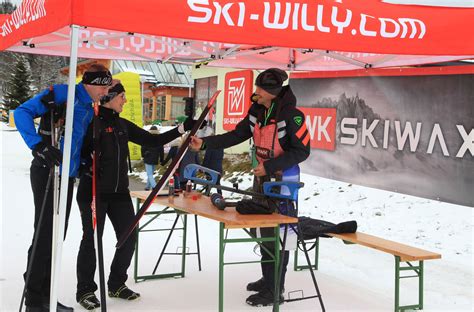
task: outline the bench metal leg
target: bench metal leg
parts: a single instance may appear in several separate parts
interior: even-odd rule
[[[395,256],[395,312],[399,312],[407,310],[423,310],[423,296],[424,272],[424,261],[419,261],[417,266],[412,265],[409,261],[401,261],[400,257]],[[410,305],[400,306],[400,280],[403,278],[418,278],[418,304]],[[413,271],[416,275],[405,276],[401,276],[401,271]],[[399,262],[404,262],[409,266],[402,267]]]
[[[179,218],[179,215],[177,215],[171,228],[167,238],[161,252],[159,257],[152,272],[152,276],[153,275],[155,274],[158,267],[164,254],[169,243],[171,237],[176,226],[177,222]]]
[[[201,264],[200,253],[199,236],[197,218],[195,214],[195,224],[197,248],[197,252],[187,252],[187,213],[181,213],[169,207],[165,207],[163,210],[146,213],[149,215],[154,215],[145,224],[137,228],[137,236],[135,248],[134,275],[135,282],[143,281],[151,279],[155,279],[175,277],[185,277],[186,255],[198,255],[198,263],[199,271],[201,271]],[[161,251],[158,259],[151,275],[138,275],[138,265],[139,240],[141,232],[154,232],[156,231],[168,231],[168,235],[162,250]],[[164,255],[177,255],[181,256],[181,272],[159,274],[155,274]],[[176,217],[171,228],[161,229],[153,229],[147,230],[146,227],[163,214],[176,214]],[[182,249],[179,253],[179,246],[177,252],[166,252],[169,242],[175,230],[183,230]],[[183,227],[177,227],[177,222],[180,217],[182,218]],[[141,201],[137,198],[136,203],[136,209],[138,210]]]
[[[295,250],[294,261],[294,271],[299,271],[307,269],[309,269],[309,265],[300,265],[298,264],[299,252],[300,241],[298,239],[297,245],[297,249]],[[319,256],[319,237],[315,239],[314,246],[315,254],[314,261],[314,265],[312,265],[312,269],[314,270],[318,270]],[[308,252],[311,250],[309,248]]]

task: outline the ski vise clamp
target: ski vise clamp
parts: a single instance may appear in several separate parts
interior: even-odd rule
[[[264,195],[275,198],[288,199],[293,201],[297,201],[298,197],[298,190],[305,185],[303,182],[281,181],[276,182],[263,182],[263,189]]]
[[[208,184],[217,184],[220,174],[220,173],[214,170],[195,164],[190,164],[185,167],[184,172],[184,177],[185,179],[197,182],[202,182]],[[198,174],[203,174],[203,178],[199,177]]]

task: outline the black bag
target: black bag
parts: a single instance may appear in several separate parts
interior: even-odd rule
[[[275,210],[272,206],[265,203],[263,203],[259,201],[248,199],[242,199],[237,203],[236,207],[236,211],[240,213],[241,214],[272,214]]]
[[[309,218],[304,216],[298,218],[298,225],[300,232],[301,237],[302,235],[303,240],[307,240],[314,239],[318,237],[331,237],[325,233],[333,233],[337,234],[346,233],[355,233],[357,230],[357,221],[349,221],[336,224],[327,221]]]

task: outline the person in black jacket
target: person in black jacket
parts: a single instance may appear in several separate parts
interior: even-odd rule
[[[281,69],[271,68],[260,73],[256,79],[256,89],[252,99],[252,104],[246,117],[236,125],[235,129],[225,134],[202,138],[192,137],[191,148],[195,150],[204,149],[227,148],[253,138],[255,147],[258,164],[253,170],[254,176],[254,192],[262,192],[263,183],[272,179],[288,181],[299,181],[299,163],[303,162],[310,154],[310,135],[306,127],[303,113],[296,108],[296,98],[289,86],[283,86],[283,82],[289,77]],[[262,263],[262,278],[247,285],[247,290],[258,292],[247,298],[246,302],[253,306],[265,306],[273,304],[275,284],[274,277],[274,266],[272,262]],[[277,208],[279,212],[291,216],[295,216],[294,208],[283,205],[278,201],[268,201],[262,202],[255,197],[253,200],[263,205],[267,205],[270,211]],[[285,275],[289,257],[289,252],[285,250],[282,254],[283,270],[280,279],[280,293],[284,288]],[[260,248],[263,261],[272,259],[273,243],[264,243],[265,248]],[[254,236],[258,233],[264,237],[273,236],[273,229],[262,227],[259,231],[253,230]],[[284,297],[277,298],[282,301]]]
[[[154,188],[156,186],[156,182],[153,176],[155,169],[156,165],[158,165],[160,161],[163,161],[164,157],[164,149],[163,145],[159,146],[141,146],[141,152],[145,166],[145,170],[147,174],[147,183],[145,189],[147,191]],[[160,132],[156,126],[151,126],[149,132],[153,134],[159,134]]]
[[[218,148],[214,149],[206,149],[202,164],[205,167],[216,171],[220,173],[220,176],[215,184],[220,185],[220,179],[223,173],[223,165],[224,149],[222,148]],[[208,127],[209,131],[209,135],[213,135],[213,131],[211,127]],[[220,195],[223,192],[219,189],[217,191]]]
[[[98,235],[102,236],[105,219],[105,214],[109,217],[117,237],[121,236],[122,232],[126,230],[134,216],[134,208],[130,197],[127,158],[129,153],[128,146],[129,140],[139,145],[154,146],[161,146],[180,136],[186,131],[191,129],[195,121],[190,118],[176,128],[162,134],[155,135],[118,116],[126,102],[125,89],[120,83],[115,82],[109,91],[104,104],[99,107],[99,135],[100,153],[98,167],[98,180],[100,199],[96,210]],[[78,280],[76,298],[79,303],[87,309],[93,309],[99,307],[100,303],[94,293],[97,289],[94,277],[96,266],[96,261],[93,235],[91,206],[92,198],[92,175],[90,167],[93,148],[93,124],[92,122],[87,131],[82,150],[83,162],[82,173],[77,193],[77,199],[80,210],[83,230],[83,235],[77,259],[77,276]],[[108,283],[108,296],[128,300],[137,299],[140,295],[128,288],[125,284],[127,277],[127,271],[132,258],[136,239],[135,235],[131,235],[122,248],[116,250],[110,269]]]

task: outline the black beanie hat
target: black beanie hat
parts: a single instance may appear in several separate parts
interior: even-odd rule
[[[289,78],[285,71],[277,68],[271,68],[264,71],[257,76],[255,83],[255,85],[261,88],[267,92],[273,95],[278,95],[282,88],[283,82]]]
[[[110,88],[107,95],[103,96],[100,101],[101,105],[102,105],[110,101],[118,95],[123,92],[125,92],[124,86],[120,83],[117,83],[117,84]]]

